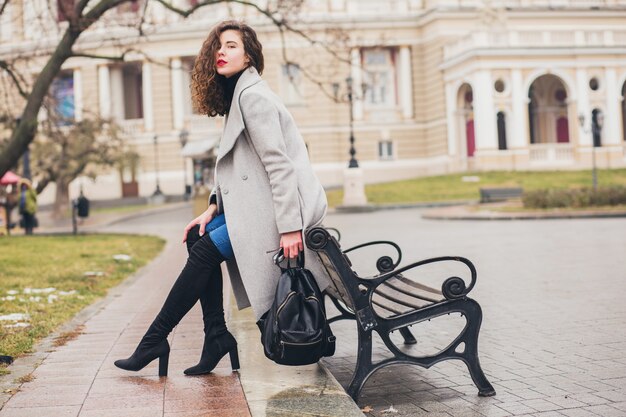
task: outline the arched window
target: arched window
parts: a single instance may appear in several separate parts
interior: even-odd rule
[[[497,122],[498,144],[498,150],[507,150],[506,127],[506,117],[504,112],[501,111],[497,113]]]
[[[529,103],[528,107],[530,142],[532,144],[561,143],[566,143],[570,141],[569,137],[568,120],[568,95],[566,86],[562,79],[552,74],[544,74],[535,79],[530,86],[528,91]]]

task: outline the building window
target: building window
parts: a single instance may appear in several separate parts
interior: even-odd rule
[[[365,96],[365,104],[374,107],[394,107],[397,103],[396,64],[397,48],[376,48],[374,49],[364,49],[362,54],[363,66],[365,71],[364,80],[368,87]]]
[[[393,159],[394,152],[393,151],[393,142],[388,140],[378,141],[378,151],[379,159],[382,160],[389,160]]]
[[[66,126],[72,124],[75,119],[74,86],[73,72],[63,72],[52,82],[50,91],[53,102],[52,107],[53,116],[56,120],[56,124],[60,126]]]
[[[590,89],[594,91],[597,91],[599,88],[600,87],[598,78],[594,77],[590,79],[589,84]]]
[[[494,89],[499,93],[503,93],[505,90],[506,85],[502,79],[498,79],[494,84]]]
[[[141,66],[138,64],[130,64],[122,67],[124,107],[124,119],[139,119],[143,118],[143,80]]]
[[[280,89],[283,100],[288,104],[293,104],[302,103],[303,99],[302,94],[301,70],[299,64],[281,64],[281,78]]]

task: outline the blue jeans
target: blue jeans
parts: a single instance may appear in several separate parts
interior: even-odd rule
[[[235,258],[229,237],[224,214],[219,214],[210,222],[207,225],[205,230],[209,235],[212,241],[222,256],[226,259],[230,259]]]

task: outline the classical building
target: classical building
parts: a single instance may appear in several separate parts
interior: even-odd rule
[[[91,198],[113,198],[131,194],[151,195],[158,183],[165,194],[182,194],[185,184],[209,182],[224,119],[211,119],[193,112],[188,85],[194,58],[212,25],[226,18],[242,18],[254,27],[263,43],[266,66],[263,77],[282,98],[294,116],[306,142],[315,168],[326,186],[339,186],[349,159],[350,111],[353,121],[356,155],[367,183],[468,170],[582,169],[590,166],[593,155],[599,167],[626,166],[626,0],[330,0],[305,2],[294,24],[308,36],[328,43],[328,50],[290,33],[283,39],[267,18],[252,8],[237,4],[203,7],[185,21],[152,0],[146,7],[147,37],[137,44],[137,30],[124,24],[137,21],[145,0],[137,0],[112,11],[81,38],[80,49],[103,56],[113,56],[132,46],[122,63],[102,58],[76,57],[68,60],[53,89],[67,116],[79,119],[90,112],[117,119],[140,157],[137,168],[102,173],[95,182],[81,181]],[[64,23],[53,0],[30,0],[23,3],[9,3],[0,23],[0,57],[13,53],[30,54],[62,33]],[[346,77],[352,77],[352,107],[346,101]],[[173,5],[183,8],[196,4],[196,0],[172,0]],[[603,126],[597,135],[592,134],[592,119]],[[44,30],[47,21],[56,30]],[[45,24],[37,26],[30,23],[37,19]],[[257,1],[262,9],[268,1]]]

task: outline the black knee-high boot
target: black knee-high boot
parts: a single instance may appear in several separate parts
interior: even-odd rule
[[[155,359],[160,358],[159,375],[163,376],[167,375],[167,367],[169,355],[169,345],[166,338],[173,329],[198,300],[200,295],[209,291],[210,284],[215,281],[217,270],[221,279],[220,263],[225,260],[206,233],[193,247],[190,253],[186,264],[172,288],[161,310],[143,337],[135,351],[129,358],[115,361],[116,366],[125,370],[138,371]]]
[[[221,271],[219,268],[215,272],[206,291],[200,294],[200,301],[202,308],[205,335],[202,353],[198,364],[185,370],[184,373],[188,375],[197,375],[211,372],[223,357],[226,353],[230,353],[231,366],[233,370],[239,369],[239,364],[237,352],[237,343],[235,339],[227,329],[224,316],[223,301],[223,281]],[[193,228],[190,232],[187,239],[187,247],[190,252],[198,239],[197,229]]]

